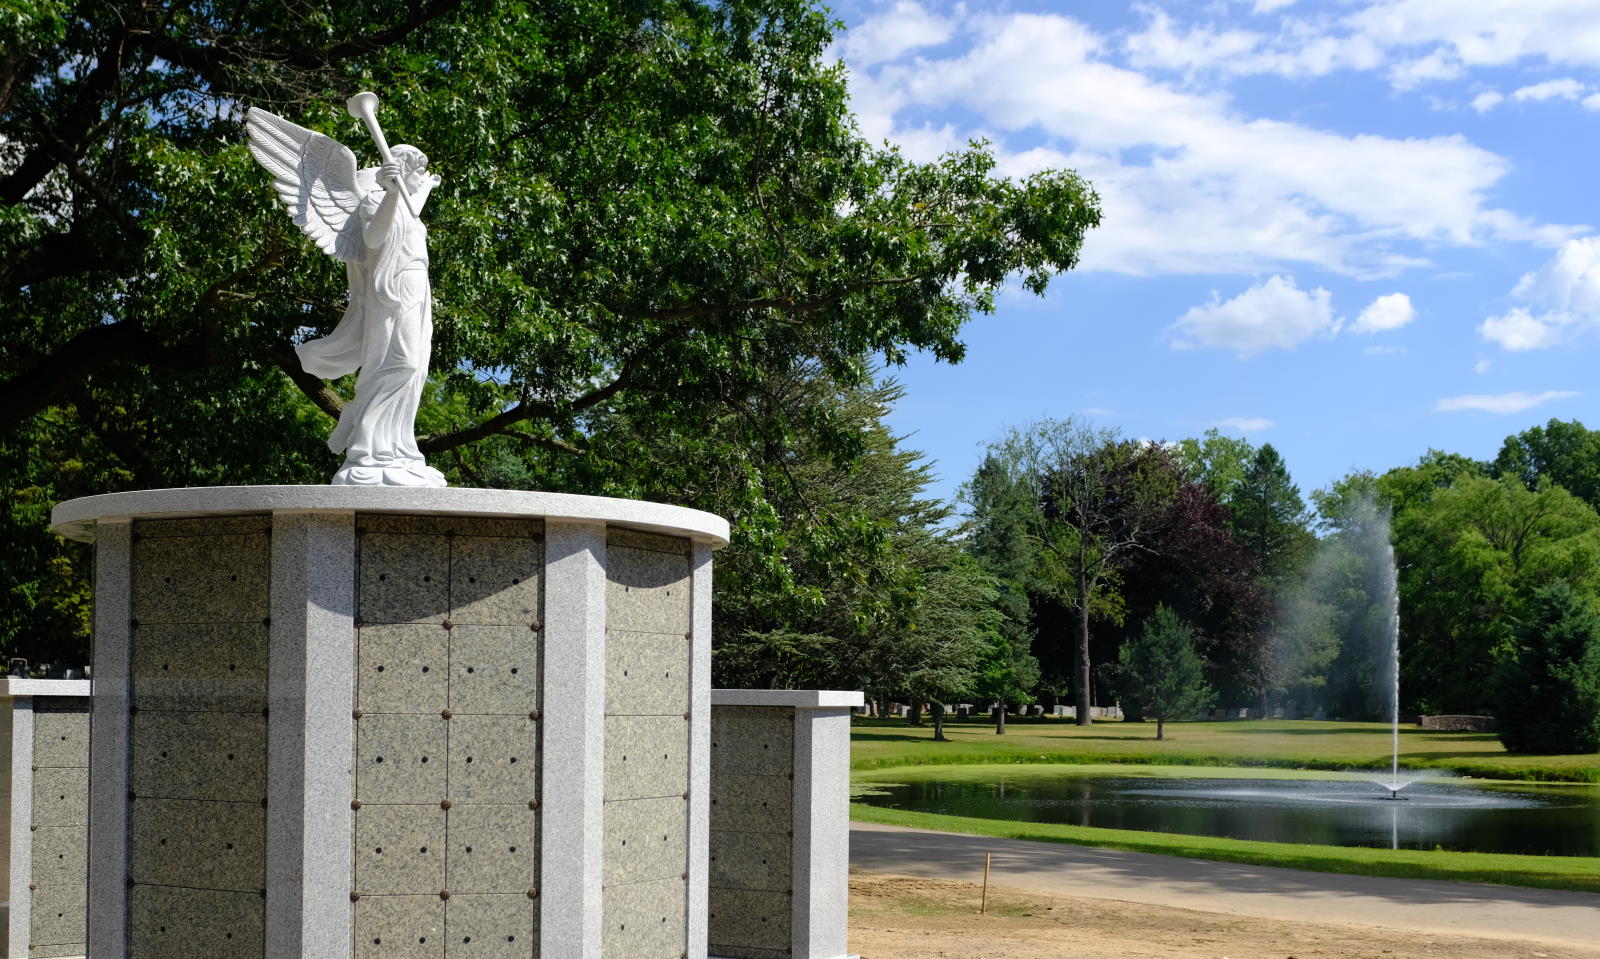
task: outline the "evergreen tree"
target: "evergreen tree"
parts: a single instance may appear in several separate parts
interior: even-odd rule
[[[1257,449],[1245,468],[1229,504],[1234,515],[1233,526],[1236,537],[1257,559],[1265,575],[1275,582],[1282,582],[1295,573],[1306,557],[1312,544],[1312,537],[1306,525],[1306,509],[1298,488],[1292,481],[1286,465],[1277,450],[1269,443]]]
[[[1157,720],[1157,740],[1164,740],[1164,726],[1167,721],[1191,718],[1214,702],[1214,692],[1205,682],[1192,631],[1170,608],[1163,604],[1158,606],[1136,637],[1122,646],[1119,659],[1119,688],[1137,703],[1143,714]]]
[[[1514,631],[1515,648],[1500,664],[1495,712],[1501,741],[1509,752],[1548,754],[1600,752],[1600,620],[1594,601],[1564,581],[1556,581],[1536,590]]]

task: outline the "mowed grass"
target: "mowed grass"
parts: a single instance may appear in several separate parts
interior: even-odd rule
[[[967,834],[1118,849],[1175,856],[1343,874],[1489,883],[1600,893],[1600,858],[1540,856],[1387,849],[1277,843],[1043,823],[1030,823],[919,813],[852,803],[849,813],[854,820]]]
[[[946,742],[934,742],[931,720],[919,728],[901,720],[856,719],[852,728],[852,768],[862,770],[933,764],[1052,763],[1091,763],[1277,767],[1328,770],[1387,770],[1391,760],[1391,729],[1388,724],[1320,721],[1249,720],[1226,722],[1167,723],[1165,740],[1155,740],[1155,723],[1101,722],[1082,728],[1068,721],[1009,720],[1006,735],[996,735],[992,722],[945,723]],[[1600,783],[1600,755],[1515,756],[1506,753],[1494,734],[1429,731],[1402,725],[1400,732],[1401,768],[1447,770],[1458,775],[1495,779]]]

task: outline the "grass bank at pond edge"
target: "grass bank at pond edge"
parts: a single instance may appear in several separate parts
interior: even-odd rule
[[[1050,842],[1323,872],[1396,878],[1479,882],[1600,893],[1600,857],[1555,857],[1288,844],[1055,824],[1027,823],[922,813],[854,804],[850,806],[852,820],[984,836]]]
[[[852,768],[859,771],[932,764],[1058,763],[1065,764],[1138,764],[1296,768],[1346,771],[1388,769],[1391,755],[1391,727],[1384,723],[1266,720],[1166,724],[1167,740],[1155,741],[1155,724],[1103,722],[1085,728],[1057,720],[1009,720],[1007,735],[995,735],[992,723],[961,722],[944,725],[949,742],[934,742],[931,721],[919,728],[901,720],[855,719],[852,730]],[[1414,725],[1400,727],[1401,768],[1446,770],[1462,776],[1511,780],[1600,783],[1600,755],[1520,756],[1508,755],[1493,734],[1423,730]]]

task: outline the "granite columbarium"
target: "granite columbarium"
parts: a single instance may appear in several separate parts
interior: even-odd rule
[[[364,93],[349,104],[375,137],[385,164],[365,171],[336,141],[259,110],[249,111],[250,145],[306,234],[348,266],[351,306],[331,335],[299,346],[306,370],[328,377],[361,370],[329,445],[347,456],[331,485],[164,489],[96,495],[58,504],[52,528],[95,545],[92,709],[88,731],[87,954],[97,959],[699,959],[844,959],[849,711],[860,693],[731,691],[719,703],[720,749],[714,747],[710,674],[712,553],[728,542],[727,521],[693,509],[638,501],[536,492],[449,488],[416,450],[413,421],[426,371],[431,322],[422,209],[434,184],[419,150],[387,147],[375,120],[376,98]]]

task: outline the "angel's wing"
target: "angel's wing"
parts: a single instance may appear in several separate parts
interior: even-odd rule
[[[330,137],[299,126],[276,115],[255,107],[246,112],[250,153],[274,178],[274,186],[297,224],[325,252],[344,262],[359,262],[364,254],[358,218],[353,216],[369,183],[363,185],[354,153]]]

